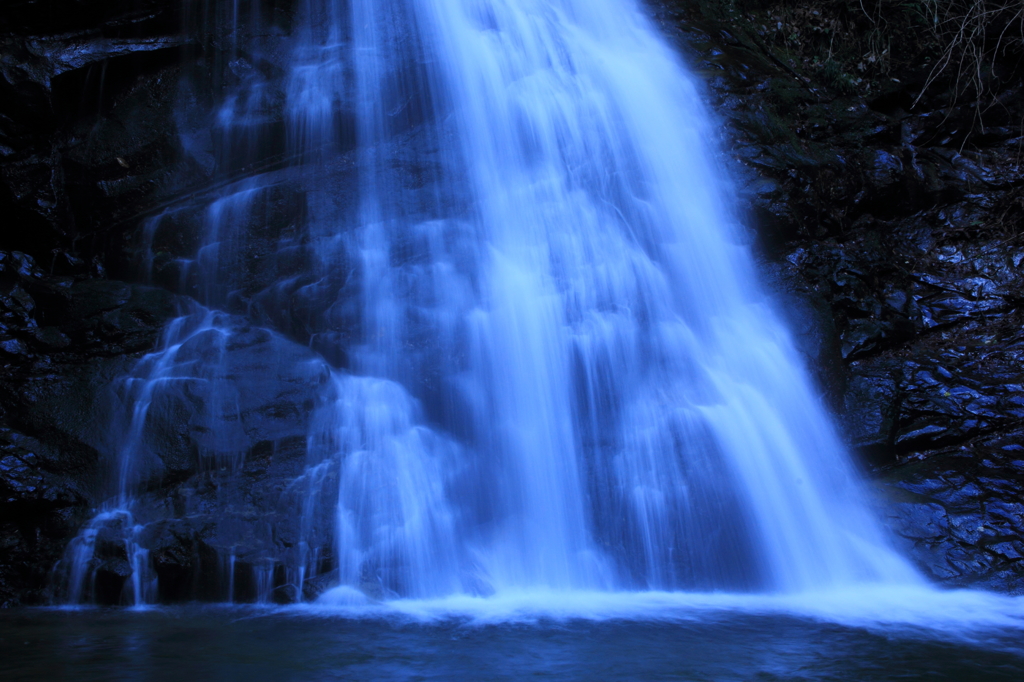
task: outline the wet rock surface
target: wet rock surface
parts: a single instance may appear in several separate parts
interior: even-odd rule
[[[101,435],[94,420],[95,400],[114,379],[128,371],[142,352],[152,348],[166,320],[176,312],[175,297],[163,290],[126,283],[48,275],[30,256],[20,252],[0,252],[0,544],[0,604],[37,603],[45,598],[51,570],[68,541],[86,519],[102,477],[99,448]]]
[[[148,201],[157,185],[174,186],[175,165],[183,161],[173,125],[168,125],[177,87],[183,41],[180,35],[180,9],[171,3],[19,2],[5,9],[0,31],[0,177],[3,181],[0,208],[13,228],[2,246],[30,253],[49,270],[51,266],[71,272],[93,272],[123,237],[120,231],[107,235],[122,216],[131,216]]]
[[[725,122],[723,163],[731,168],[758,234],[759,249],[769,281],[788,298],[803,299],[805,308],[824,310],[810,333],[827,339],[802,344],[850,444],[877,473],[884,515],[923,569],[940,583],[1024,592],[1024,564],[1020,560],[1022,482],[1016,450],[1021,447],[1024,402],[1021,343],[1024,338],[1024,168],[1020,165],[1024,100],[1021,95],[1019,49],[992,61],[987,94],[1000,110],[986,121],[948,73],[929,84],[931,47],[925,39],[892,45],[887,68],[864,63],[882,54],[859,54],[846,65],[833,56],[830,31],[849,30],[868,20],[866,13],[840,3],[681,2],[656,2],[655,16],[704,76],[708,97]],[[798,340],[808,332],[797,323]],[[887,16],[894,27],[901,17]]]
[[[879,479],[886,502],[888,523],[931,578],[952,586],[970,586],[1017,592],[1024,590],[1021,561],[1024,557],[1024,448],[1021,444],[1024,434],[1019,430],[1010,430],[948,449],[930,452],[926,458],[910,462],[886,472]]]
[[[145,354],[159,347],[166,323],[190,305],[170,292],[181,288],[151,264],[152,251],[141,236],[146,222],[171,206],[195,214],[188,202],[208,185],[222,160],[234,158],[231,139],[216,134],[214,103],[221,90],[269,65],[253,65],[240,55],[225,56],[231,46],[219,17],[229,9],[214,3],[27,0],[7,4],[0,14],[0,213],[4,227],[0,247],[0,604],[39,603],[52,597],[52,571],[69,542],[111,492],[110,442],[100,425],[110,419],[111,387],[130,374]],[[248,454],[250,471],[277,471],[267,462],[288,459],[288,477],[301,474],[301,451],[291,447],[304,427],[295,419],[308,409],[308,397],[295,396],[296,405],[270,387],[266,355],[294,356],[258,330],[237,333],[233,368],[266,380],[249,388],[240,449]],[[165,427],[157,432],[179,447],[166,447],[166,461],[151,484],[152,508],[186,490],[206,490],[194,478],[220,475],[221,467],[206,468],[202,455],[214,425],[185,421],[186,434]],[[207,556],[207,525],[159,523],[171,530],[153,535],[160,568],[184,561],[177,597],[190,598],[200,555]],[[114,601],[130,567],[117,531],[98,542],[97,590]],[[277,150],[259,150],[248,166],[230,169],[234,180],[275,167]],[[272,1],[261,8],[273,22],[286,26],[293,3]],[[199,391],[177,406],[180,413],[202,411],[195,404],[210,399]],[[188,240],[189,226],[170,225],[169,240]],[[156,255],[174,251],[161,243]]]

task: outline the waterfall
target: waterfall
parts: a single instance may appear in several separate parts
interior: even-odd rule
[[[317,394],[306,432],[305,472],[294,480],[295,499],[282,511],[297,523],[299,542],[283,562],[296,589],[319,572],[332,568],[338,595],[353,599],[580,590],[804,591],[870,583],[918,582],[915,572],[894,553],[869,510],[864,491],[770,297],[757,282],[744,228],[732,210],[733,189],[716,161],[716,124],[706,111],[697,86],[633,0],[304,0],[289,42],[283,102],[289,167],[223,185],[208,202],[196,257],[181,266],[181,287],[204,305],[170,326],[162,347],[140,363],[119,396],[132,416],[119,431],[122,473],[116,507],[130,513],[134,472],[147,465],[147,430],[172,427],[174,411],[151,412],[172,391],[205,391],[204,404],[221,424],[197,444],[200,459],[234,467],[244,456],[245,391],[232,383],[231,339],[260,325],[279,344],[304,343],[317,356],[294,355]],[[226,96],[218,118],[229,149],[248,163],[261,141],[268,85],[250,68]],[[271,195],[287,184],[302,201],[272,245],[278,271],[254,294],[240,294],[262,264],[250,242],[270,217]],[[74,595],[81,595],[91,540],[78,539]],[[274,573],[263,561],[256,579],[261,600],[268,600]],[[229,583],[235,592],[236,553],[231,549]]]

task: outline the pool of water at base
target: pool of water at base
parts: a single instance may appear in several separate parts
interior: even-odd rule
[[[17,609],[0,612],[0,680],[220,681],[299,680],[644,680],[743,681],[1024,680],[1024,663],[1019,630],[994,630],[965,641],[911,627],[842,625],[800,615],[704,611],[686,618],[663,619],[546,617],[491,623],[461,616],[425,620],[399,614],[348,615],[301,608],[267,608],[236,606],[186,606],[143,609]]]

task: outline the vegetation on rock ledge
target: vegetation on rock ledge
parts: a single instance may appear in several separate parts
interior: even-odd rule
[[[747,0],[699,0],[674,4],[695,7],[704,18],[732,26],[738,37],[758,45],[812,89],[824,87],[841,94],[867,96],[883,94],[910,74],[910,87],[916,90],[912,105],[927,97],[926,108],[933,108],[940,99],[952,106],[967,101],[974,106],[980,128],[985,124],[984,114],[1000,107],[999,95],[1006,86],[1020,83],[1024,40],[1024,0],[778,0],[766,3]]]

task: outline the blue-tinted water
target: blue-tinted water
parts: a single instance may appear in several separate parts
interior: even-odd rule
[[[201,213],[198,248],[182,276],[197,304],[168,326],[162,345],[118,383],[103,456],[115,479],[103,508],[70,546],[62,566],[64,603],[95,603],[96,539],[101,530],[122,540],[132,568],[121,601],[148,605],[167,592],[150,556],[168,508],[140,503],[140,495],[161,486],[179,446],[191,469],[237,470],[258,444],[296,436],[305,441],[305,471],[287,484],[296,493],[260,503],[275,512],[274,531],[258,543],[237,528],[228,501],[173,512],[206,515],[217,529],[204,539],[225,568],[221,583],[232,584],[234,559],[292,585],[333,570],[333,583],[377,597],[435,598],[535,590],[843,590],[861,583],[915,586],[922,578],[890,547],[786,329],[757,281],[733,208],[732,187],[715,163],[715,127],[695,83],[634,0],[306,0],[290,37],[281,36],[282,88],[295,167],[225,184]],[[239,143],[263,129],[265,82],[242,78],[216,114],[220,132]],[[295,227],[267,241],[268,201],[294,184],[283,217]],[[267,409],[259,398],[285,383],[307,400]],[[266,341],[260,365],[245,356],[254,334]],[[338,137],[348,114],[356,126],[350,149]],[[259,292],[244,285],[253,270],[268,272]],[[288,323],[294,306],[304,310],[301,335]],[[255,381],[262,372],[282,380],[268,388]],[[301,432],[286,419],[301,412]],[[287,549],[273,538],[295,535]],[[345,158],[353,174],[335,172]]]
[[[202,680],[414,679],[769,680],[1022,679],[1020,599],[932,590],[890,546],[770,298],[760,288],[733,212],[730,183],[715,167],[714,121],[703,109],[699,89],[631,0],[310,0],[288,41],[286,114],[295,167],[230,184],[203,212],[202,244],[182,276],[197,303],[119,386],[124,415],[109,426],[116,493],[68,550],[66,603],[88,603],[96,580],[95,537],[112,529],[132,567],[121,602],[150,605],[162,592],[148,544],[170,510],[140,504],[137,495],[164,480],[166,442],[157,437],[191,414],[187,439],[203,466],[230,471],[252,451],[251,433],[282,439],[278,414],[258,414],[259,366],[309,393],[305,467],[272,508],[278,523],[262,545],[240,530],[230,505],[174,510],[174,515],[211,518],[209,542],[223,569],[221,599],[235,600],[236,558],[249,568],[258,602],[317,575],[333,586],[314,603],[281,609],[240,606],[20,611],[0,615],[3,679]],[[282,269],[254,294],[241,286],[266,218],[258,209],[285,178],[296,185],[296,232],[280,235],[271,260]],[[243,80],[218,119],[243,140],[262,124],[264,83]],[[306,340],[280,321],[302,299],[309,304]],[[253,363],[233,351],[257,339],[273,362]],[[351,150],[340,139],[344,107],[357,128]],[[284,267],[301,245],[308,251],[297,272]],[[302,281],[307,299],[275,296]]]
[[[407,615],[349,617],[301,610],[271,610],[252,607],[178,607],[136,611],[116,609],[7,611],[0,614],[0,680],[22,680],[186,680],[376,680],[674,680],[742,681],[1024,680],[1024,657],[1011,649],[1021,643],[1015,635],[997,628],[976,634],[973,643],[913,627],[876,628],[835,624],[803,616],[728,611],[678,611],[672,618],[636,619],[526,618],[513,622],[488,622],[463,616],[424,621]]]

